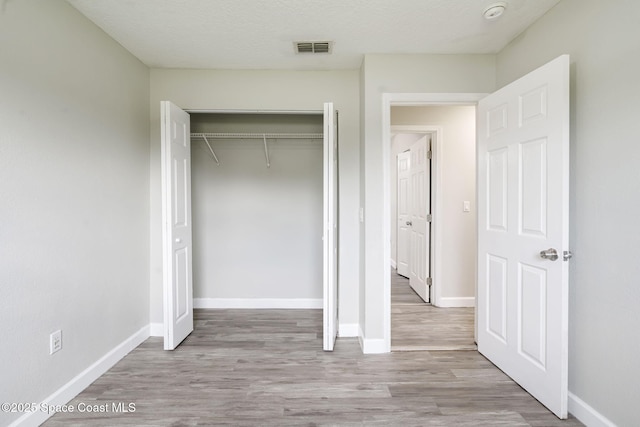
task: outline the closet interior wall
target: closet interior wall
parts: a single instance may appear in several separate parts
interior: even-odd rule
[[[263,139],[208,139],[219,161],[218,166],[203,138],[195,137],[191,139],[192,179],[193,261],[194,298],[223,299],[310,299],[322,301],[322,238],[323,188],[322,184],[323,162],[322,139],[267,139],[270,167],[266,162]],[[265,114],[191,113],[191,133],[323,133],[322,114]]]

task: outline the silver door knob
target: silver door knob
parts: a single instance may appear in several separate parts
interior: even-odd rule
[[[412,221],[406,221],[406,225],[408,226],[412,226]]]
[[[183,241],[179,238],[176,238],[175,241],[176,243],[180,243]]]
[[[553,248],[549,248],[551,249],[544,250],[540,252],[540,257],[544,259],[548,259],[549,260],[554,261],[558,259],[558,255],[557,251]]]

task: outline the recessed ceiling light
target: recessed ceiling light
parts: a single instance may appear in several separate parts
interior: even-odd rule
[[[492,20],[496,19],[501,16],[504,12],[506,8],[506,3],[502,2],[498,2],[500,3],[495,3],[490,5],[485,9],[483,13],[483,17],[488,20]]]

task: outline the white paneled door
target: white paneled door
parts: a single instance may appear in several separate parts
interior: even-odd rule
[[[338,257],[338,178],[337,117],[332,103],[325,103],[323,120],[324,126],[323,132],[324,136],[323,149],[324,156],[323,167],[323,196],[324,200],[323,231],[323,350],[328,351],[333,351],[338,331]]]
[[[406,151],[397,155],[397,236],[396,243],[397,247],[396,256],[396,265],[397,273],[405,277],[409,277],[410,232],[410,159],[411,155],[410,151]]]
[[[161,154],[163,238],[163,279],[164,301],[164,350],[174,350],[193,330],[192,258],[191,187],[190,156],[190,115],[168,101],[162,101],[161,106]]]
[[[429,221],[430,209],[430,136],[426,135],[411,146],[410,151],[410,185],[409,222],[410,247],[409,254],[409,282],[411,287],[425,302],[429,302],[430,295],[428,282],[430,259],[430,225]]]
[[[568,338],[568,261],[571,255],[568,248],[569,169],[569,57],[565,54],[480,101],[478,107],[478,291],[477,296],[478,350],[559,417],[567,418]]]

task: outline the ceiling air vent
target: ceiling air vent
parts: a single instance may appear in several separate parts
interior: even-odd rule
[[[297,42],[294,42],[295,53],[331,53],[332,45],[333,43],[329,41],[301,41]]]

